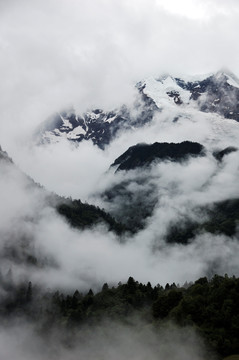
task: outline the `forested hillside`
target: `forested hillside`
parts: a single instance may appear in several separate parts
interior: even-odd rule
[[[75,335],[85,331],[85,326],[92,328],[106,320],[124,323],[129,326],[133,325],[135,319],[146,326],[152,326],[157,332],[170,321],[181,328],[191,326],[204,340],[209,353],[219,354],[219,358],[234,354],[239,353],[239,344],[238,340],[239,324],[238,308],[239,304],[239,278],[215,275],[210,279],[203,277],[192,283],[186,283],[182,286],[174,284],[168,284],[164,287],[160,285],[152,287],[150,283],[142,284],[130,277],[126,283],[120,283],[115,288],[105,283],[100,291],[94,293],[91,289],[85,293],[80,292],[76,289],[73,293],[68,294],[57,291],[45,290],[32,283],[23,283],[16,288],[12,286],[10,277],[1,279],[1,283],[7,294],[1,302],[0,313],[3,323],[8,319],[24,318],[36,324],[40,332],[49,335],[56,328],[67,331],[64,340],[70,342]]]

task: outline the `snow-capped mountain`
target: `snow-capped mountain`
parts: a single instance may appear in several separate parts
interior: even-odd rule
[[[131,130],[137,127],[141,127],[153,120],[155,114],[165,109],[178,111],[180,115],[185,111],[190,111],[191,108],[198,111],[218,114],[224,118],[239,121],[239,81],[234,75],[227,71],[220,71],[214,74],[196,76],[192,77],[164,75],[158,78],[151,77],[139,82],[136,86],[138,93],[138,98],[131,107],[123,106],[108,112],[101,109],[94,109],[82,114],[76,114],[75,110],[71,109],[54,114],[43,124],[40,130],[40,142],[58,142],[62,137],[74,142],[79,142],[83,140],[90,140],[102,149],[112,141],[120,131]]]
[[[133,128],[142,126],[151,121],[157,108],[152,99],[151,99],[142,92],[133,105],[134,113],[132,116],[131,110],[125,106],[122,106],[118,109],[110,111],[105,111],[101,109],[94,109],[79,115],[72,109],[54,114],[43,124],[40,130],[41,138],[41,142],[58,142],[62,137],[75,142],[79,142],[83,140],[90,140],[97,146],[102,149],[111,142],[119,131],[133,129]]]
[[[200,111],[216,113],[226,118],[239,121],[239,79],[229,72],[220,71],[215,74],[204,75],[191,77],[173,77],[169,75],[165,75],[157,79],[151,77],[142,83],[140,87],[146,96],[150,97],[155,103],[158,109],[162,109],[167,106],[180,106],[183,108],[194,107]]]

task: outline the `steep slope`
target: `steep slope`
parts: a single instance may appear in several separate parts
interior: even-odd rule
[[[7,152],[3,151],[0,145],[0,161],[4,161],[8,163],[13,163],[11,158],[8,156]]]
[[[68,221],[70,225],[79,229],[83,229],[94,226],[98,224],[102,224],[108,227],[109,231],[113,231],[119,235],[120,235],[126,231],[130,231],[130,229],[118,222],[108,213],[96,206],[85,203],[83,203],[79,200],[74,200],[68,199],[58,198],[56,209],[60,215],[64,216]]]
[[[108,214],[103,210],[96,206],[85,203],[83,203],[79,200],[73,200],[69,198],[64,198],[52,193],[47,192],[43,187],[36,183],[29,177],[23,173],[17,168],[12,160],[5,151],[4,152],[0,146],[0,168],[2,163],[6,164],[13,168],[15,172],[19,173],[24,180],[27,185],[28,189],[35,189],[41,193],[44,198],[46,202],[45,206],[51,206],[58,211],[58,213],[66,218],[72,226],[79,228],[83,228],[90,227],[97,224],[102,223],[108,226],[110,230],[116,231],[117,233],[121,233],[126,230],[122,225],[118,223]]]
[[[185,161],[190,156],[201,156],[205,155],[203,146],[200,144],[186,141],[178,144],[172,143],[155,143],[150,145],[146,144],[138,144],[129,148],[126,152],[116,159],[114,163],[110,166],[117,168],[116,171],[123,170],[130,170],[134,169],[138,167],[141,168],[149,165],[155,161],[163,161],[167,160],[172,161]]]
[[[5,261],[10,261],[10,263],[24,263],[33,266],[44,266],[46,259],[39,259],[35,251],[34,238],[35,234],[34,227],[41,222],[41,219],[51,214],[56,218],[60,217],[61,221],[67,221],[71,227],[83,230],[101,224],[108,230],[120,235],[127,230],[126,227],[115,221],[113,217],[98,207],[84,203],[79,200],[74,200],[61,197],[47,191],[20,170],[9,157],[7,153],[0,148],[0,184],[3,204],[0,209],[1,218],[0,233],[1,240],[0,245],[0,258]]]
[[[174,105],[187,107],[191,106],[196,107],[199,111],[217,113],[225,118],[232,119],[239,121],[239,81],[234,75],[227,71],[220,71],[215,74],[189,78],[185,77],[175,77],[168,75],[163,76],[157,79],[150,78],[141,83],[140,87],[145,95],[153,99],[158,108],[162,108],[165,106]]]
[[[224,176],[224,168],[228,163],[232,154],[237,154],[237,149],[233,147],[228,147],[224,149],[212,152],[205,149],[201,144],[186,141],[181,143],[156,143],[151,145],[141,144],[131,147],[123,154],[115,160],[111,167],[114,172],[114,178],[113,185],[105,190],[101,195],[104,206],[116,219],[135,231],[142,229],[150,224],[153,214],[161,226],[159,233],[168,242],[186,244],[198,234],[205,232],[216,234],[224,234],[228,236],[233,236],[237,234],[237,225],[239,221],[238,203],[239,205],[238,195],[223,196],[224,189],[234,185],[220,183],[225,176],[229,178],[227,172]],[[200,172],[206,172],[198,183],[201,176]],[[207,168],[211,167],[212,171],[208,172]],[[215,189],[213,184],[215,180]]]
[[[54,142],[58,141],[62,138],[65,138],[76,143],[85,140],[90,140],[101,149],[103,149],[115,138],[117,134],[124,130],[129,130],[134,128],[143,126],[151,121],[157,108],[153,101],[142,93],[132,106],[133,106],[134,114],[131,113],[131,109],[124,106],[108,112],[101,109],[94,109],[82,114],[76,114],[75,110],[71,109],[54,114],[37,130],[37,136],[40,137],[40,142]]]
[[[192,221],[192,219],[185,217],[185,221],[182,223],[176,223],[171,226],[166,237],[167,242],[172,243],[177,243],[186,244],[190,242],[196,235],[200,233],[207,232],[213,234],[223,234],[229,237],[235,236],[238,240],[239,209],[239,199],[235,198],[219,202],[215,202],[209,205],[202,208],[194,209],[200,214],[206,214],[207,218],[202,221],[198,218],[197,220]]]
[[[118,135],[123,131],[127,131],[142,127],[151,122],[156,114],[165,109],[174,109],[174,114],[172,120],[177,121],[177,117],[191,110],[201,112],[218,114],[223,118],[231,119],[239,121],[239,81],[234,75],[227,71],[220,71],[214,74],[196,76],[194,77],[164,75],[158,78],[148,78],[136,84],[136,88],[138,92],[138,96],[134,103],[129,106],[122,106],[111,111],[105,111],[102,109],[92,109],[82,114],[77,114],[73,108],[66,111],[62,111],[51,116],[36,132],[40,142],[58,142],[62,138],[78,143],[84,140],[91,140],[94,144],[103,149]],[[175,117],[175,110],[177,114]]]
[[[169,339],[180,330],[185,333],[184,339],[189,347],[182,357],[178,356],[178,346],[176,359],[185,359],[185,353],[195,359],[195,338],[191,338],[193,331],[193,327],[196,327],[207,346],[207,352],[199,359],[217,358],[221,359],[226,355],[238,353],[239,349],[238,334],[239,321],[238,312],[239,278],[234,276],[230,277],[226,274],[225,276],[214,275],[212,278],[202,277],[192,283],[181,285],[171,284],[152,286],[150,282],[144,284],[130,276],[127,282],[120,283],[116,286],[106,283],[95,293],[89,288],[87,292],[81,293],[80,289],[70,293],[63,293],[40,288],[30,282],[8,289],[8,296],[4,299],[0,299],[1,312],[0,319],[4,323],[11,317],[30,318],[32,323],[38,328],[43,329],[37,333],[44,335],[46,346],[52,348],[48,355],[47,359],[55,357],[57,348],[50,342],[53,337],[55,343],[55,329],[60,330],[59,346],[74,349],[75,344],[88,346],[87,338],[93,336],[92,329],[98,329],[103,334],[100,342],[105,350],[104,341],[105,336],[114,342],[115,337],[123,337],[118,327],[126,324],[137,332],[137,339],[140,334],[144,348],[146,343],[144,337],[148,338],[150,349],[154,343],[161,345],[160,341],[163,337],[163,344],[162,348],[166,349],[164,359],[169,357],[172,345],[165,347],[166,340],[162,335],[162,329],[170,329]],[[90,359],[97,359],[101,353],[103,359],[108,358],[97,347],[96,356]],[[123,329],[127,336],[126,349],[128,341],[128,327]],[[1,279],[6,283],[10,284],[9,277]],[[132,348],[132,333],[130,332],[130,344]],[[239,358],[235,356],[226,359],[236,360]],[[131,352],[126,359],[132,357]],[[79,351],[76,356],[79,358]]]
[[[112,172],[119,173],[122,169],[126,173],[114,177],[113,181],[101,193],[96,189],[98,204],[129,229],[136,231],[145,227],[155,211],[159,211],[159,217],[163,217],[163,206],[173,219],[162,222],[162,236],[168,233],[172,242],[186,242],[199,231],[213,227],[205,224],[216,217],[217,204],[239,198],[237,190],[232,191],[237,172],[227,161],[237,153],[239,110],[239,80],[231,73],[223,70],[213,74],[192,77],[165,75],[157,78],[151,77],[137,83],[138,99],[129,109],[125,106],[108,112],[98,108],[78,115],[74,109],[61,112],[45,123],[41,131],[41,141],[53,142],[64,138],[77,143],[83,140],[90,140],[102,150],[122,132],[129,130],[131,135],[146,124],[152,123],[146,129],[147,141],[153,137],[151,145],[144,144],[144,131],[139,131],[141,144],[131,146],[111,164]],[[216,221],[219,233],[230,233],[220,225],[226,220],[227,214],[220,211],[223,220]],[[76,203],[70,205],[70,209],[64,207],[64,214],[75,216]],[[184,240],[176,240],[180,237],[172,235],[175,229],[177,234],[181,232]],[[235,233],[237,218],[233,218],[232,233]],[[188,218],[187,213],[191,213],[193,220]],[[210,213],[211,208],[215,208],[214,213]],[[185,224],[179,226],[176,222]],[[80,220],[84,225],[84,219]]]
[[[202,157],[206,156],[206,150],[201,144],[188,141],[180,143],[168,143],[138,144],[129,148],[129,149],[115,160],[109,169],[114,170],[116,179],[116,184],[106,190],[101,196],[104,201],[104,205],[113,215],[116,218],[134,231],[141,229],[145,226],[152,215],[160,200],[160,176],[154,173],[154,169],[157,168],[157,165],[170,163],[181,164],[182,168],[186,167],[187,160],[192,161],[198,157]],[[117,173],[123,170],[125,171],[124,177],[117,180]],[[178,186],[175,183],[175,188]]]

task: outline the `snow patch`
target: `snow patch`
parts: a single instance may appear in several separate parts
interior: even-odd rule
[[[94,112],[87,112],[86,114],[90,119],[95,120],[99,119],[99,118],[101,114],[102,113],[97,113],[97,114]]]
[[[80,137],[80,135],[83,135],[81,134],[85,135],[86,133],[86,131],[81,127],[83,126],[79,126],[75,128],[74,128],[72,132],[71,130],[71,132],[67,134],[67,138],[70,139],[76,139]]]
[[[190,75],[180,74],[176,74],[178,75],[174,77],[176,78],[179,78],[187,83],[190,82],[200,82],[214,75],[212,74],[214,73],[209,73],[205,74]]]
[[[62,119],[63,125],[62,124],[61,128],[69,129],[72,129],[73,127],[69,120],[64,118],[64,117],[60,115],[61,119]]]
[[[157,80],[152,77],[149,78],[145,80],[145,86],[143,90],[144,93],[151,98],[152,98],[158,108],[161,108],[169,104],[177,106],[174,101],[173,97],[171,97],[166,93],[169,92],[175,92],[179,93],[179,95],[184,104],[188,104],[190,101],[190,96],[191,96],[190,92],[181,88],[172,77],[168,76],[169,77],[159,80]]]
[[[108,118],[104,119],[104,122],[111,123],[114,121],[117,116],[118,115],[116,115],[112,117],[107,119]]]
[[[227,82],[228,84],[234,87],[239,88],[239,82],[238,82],[231,77],[227,76],[228,77]]]

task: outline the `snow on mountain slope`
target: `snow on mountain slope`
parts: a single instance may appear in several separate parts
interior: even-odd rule
[[[62,139],[70,140],[44,147],[36,146],[32,152],[26,151],[21,164],[25,162],[24,170],[38,182],[54,192],[89,201],[103,208],[118,220],[123,220],[138,231],[124,248],[128,251],[132,239],[135,245],[130,263],[134,264],[135,255],[139,249],[143,249],[143,253],[162,247],[168,236],[168,230],[180,223],[183,227],[188,220],[208,220],[204,211],[198,213],[197,209],[206,208],[216,201],[225,201],[239,196],[238,183],[238,151],[231,152],[220,161],[212,155],[214,151],[224,152],[230,146],[238,147],[239,137],[239,122],[224,116],[222,107],[212,105],[215,96],[223,106],[228,96],[236,109],[238,88],[231,85],[231,78],[224,74],[218,74],[196,80],[171,77],[143,81],[137,84],[140,100],[131,109],[124,107],[108,112],[98,109],[78,115],[73,109],[55,115],[44,125],[46,130],[42,132],[47,140],[47,134],[55,140]],[[114,160],[126,151],[129,147],[141,142],[151,144],[155,142],[179,143],[187,140],[197,142],[205,146],[206,156],[191,159],[183,164],[170,161],[162,161],[145,172],[139,168],[124,172],[107,171]],[[212,235],[196,234],[194,241],[183,248],[182,253],[187,255],[195,269],[195,253],[199,263],[208,255],[209,261],[199,274],[206,274],[214,262],[225,273],[229,262],[224,257],[226,251],[230,251],[234,239],[226,239],[224,248],[215,252],[216,256],[211,256],[211,247],[218,249],[224,238]],[[88,265],[95,269],[95,259],[91,255],[93,246],[89,246],[89,252],[83,254],[82,259],[89,257]],[[61,236],[57,231],[56,241],[52,248],[53,254]],[[78,147],[69,146],[70,141],[77,142],[84,140]],[[99,241],[111,242],[104,232]],[[156,251],[155,258],[148,260],[161,265]],[[124,263],[127,253],[123,252],[120,258]],[[185,262],[185,257],[180,260],[178,268]],[[194,251],[195,246],[200,246],[200,253]],[[117,247],[114,260],[118,258],[119,251]],[[97,259],[102,258],[105,262],[105,256],[99,257],[97,247]],[[138,227],[139,219],[141,224],[141,217],[143,229]],[[97,238],[94,233],[90,233],[90,238]],[[143,263],[141,267],[144,274],[146,270]],[[99,147],[102,149],[107,146],[106,152],[100,151]],[[112,269],[112,261],[107,269]],[[77,253],[77,266],[80,261]],[[238,273],[238,265],[234,266]],[[169,254],[173,256],[170,247]],[[154,271],[158,274],[164,271]],[[207,110],[211,105],[212,111]],[[68,233],[64,236],[68,239]]]
[[[201,111],[210,112],[214,112],[219,114],[226,118],[230,118],[239,121],[239,109],[238,105],[239,97],[239,81],[232,73],[220,71],[215,74],[205,76],[193,77],[174,77],[166,75],[158,79],[150,78],[145,80],[143,84],[143,92],[148,96],[153,99],[158,108],[172,105],[196,106]]]
[[[201,112],[220,115],[221,119],[230,119],[239,121],[239,81],[234,75],[227,71],[220,71],[214,74],[194,76],[184,76],[176,77],[169,75],[165,75],[158,78],[150,77],[140,82],[136,86],[138,92],[138,96],[134,103],[130,106],[122,106],[111,111],[105,111],[101,109],[95,109],[88,111],[83,114],[76,114],[74,109],[57,113],[49,118],[38,131],[38,136],[40,136],[40,142],[47,143],[59,142],[63,138],[78,143],[84,140],[91,140],[93,144],[103,149],[119,134],[123,131],[131,131],[137,128],[143,127],[147,124],[151,123],[154,117],[165,109],[172,112],[172,121],[179,116],[186,116],[191,117],[192,113]]]
[[[191,95],[189,91],[181,88],[171,76],[167,76],[157,80],[155,78],[151,77],[145,80],[143,84],[143,93],[147,96],[151,98],[155,103],[159,109],[165,106],[170,106],[174,104],[181,105],[182,103],[189,104],[190,96]]]
[[[130,147],[140,143],[151,144],[157,142],[179,143],[185,141],[197,142],[203,145],[210,153],[224,149],[230,146],[238,147],[239,141],[239,122],[232,118],[223,115],[223,106],[230,106],[236,109],[239,103],[237,99],[239,88],[228,84],[232,79],[238,83],[237,79],[224,71],[203,76],[165,76],[143,80],[137,84],[138,98],[132,106],[124,106],[109,112],[98,109],[79,114],[73,109],[57,113],[47,120],[38,131],[38,138],[33,144],[31,150],[27,147],[14,155],[14,159],[21,168],[33,178],[50,190],[62,195],[84,200],[91,201],[92,192],[98,191],[101,186],[100,179],[114,161]],[[154,101],[162,102],[162,98],[165,104],[159,108]],[[221,100],[217,106],[212,105],[219,96]],[[172,91],[178,91],[179,95],[170,96]],[[99,151],[103,148],[107,151]],[[44,146],[38,145],[44,143]]]
[[[58,113],[50,117],[43,125],[40,131],[40,138],[43,143],[51,142],[59,142],[61,138],[67,139],[75,142],[79,142],[83,140],[90,140],[102,150],[107,145],[115,138],[116,134],[123,130],[128,130],[133,128],[142,126],[151,121],[156,107],[151,99],[138,99],[133,106],[134,110],[134,114],[131,114],[131,109],[124,106],[112,111],[106,112],[100,109],[95,109],[80,115],[76,114],[74,109],[72,109],[67,112]]]

